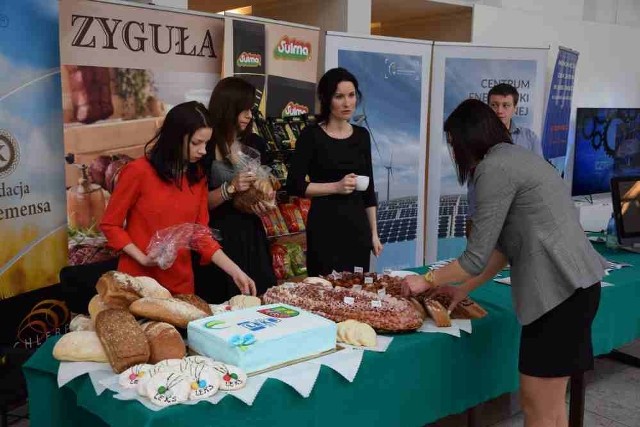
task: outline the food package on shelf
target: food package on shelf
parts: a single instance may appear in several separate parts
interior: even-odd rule
[[[300,198],[295,198],[294,197],[293,202],[298,208],[302,216],[303,221],[306,228],[307,223],[307,219],[309,210],[311,206],[311,201],[310,199]]]
[[[270,217],[272,218],[272,222],[274,223],[275,235],[278,236],[284,235],[289,233],[286,223],[280,210],[277,208],[269,212]]]
[[[271,166],[272,172],[277,179],[282,182],[286,182],[288,175],[288,170],[284,162],[283,162],[279,160],[275,160]]]
[[[287,124],[285,120],[281,118],[269,118],[269,127],[273,136],[276,145],[279,149],[288,150],[293,148],[290,137],[288,130],[287,132],[286,124]]]
[[[286,118],[295,140],[297,140],[305,126],[304,117],[300,116],[291,116]]]
[[[272,257],[272,263],[275,275],[278,280],[282,280],[295,276],[291,267],[291,262],[288,253],[287,248],[283,245],[277,244],[273,244],[270,249]]]
[[[269,214],[263,214],[259,216],[261,220],[267,236],[271,237],[275,236],[275,230],[274,225],[271,219]]]
[[[280,210],[288,228],[289,232],[294,233],[300,232],[305,230],[305,224],[302,215],[300,211],[295,204],[291,203],[285,203],[279,205]]]
[[[299,276],[307,274],[306,262],[306,258],[303,249],[301,245],[296,243],[286,243],[282,245],[286,248],[290,263],[290,265],[294,276]]]

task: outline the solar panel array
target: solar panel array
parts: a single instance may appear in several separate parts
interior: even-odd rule
[[[382,244],[415,240],[417,237],[418,203],[417,197],[409,197],[385,202],[379,202],[377,218],[379,235]],[[450,195],[441,197],[439,211],[438,238],[464,237],[466,233],[466,222],[468,210],[466,195]]]

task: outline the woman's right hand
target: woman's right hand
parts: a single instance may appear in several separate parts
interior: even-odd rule
[[[257,293],[255,283],[248,275],[238,268],[231,276],[234,282],[243,295],[247,295],[256,296]]]
[[[137,259],[138,263],[145,267],[154,267],[158,265],[157,261],[154,259],[145,254],[144,254],[139,257],[138,261]]]
[[[356,186],[356,181],[357,175],[353,173],[346,175],[341,180],[336,183],[336,193],[339,194],[346,195],[350,194],[355,190]]]
[[[427,297],[431,298],[435,297],[439,295],[446,295],[451,299],[451,303],[447,309],[449,313],[463,300],[468,296],[469,291],[463,286],[444,285],[427,290],[426,295]]]
[[[237,192],[244,192],[248,190],[252,186],[256,179],[255,173],[249,172],[241,172],[236,175],[231,182]]]

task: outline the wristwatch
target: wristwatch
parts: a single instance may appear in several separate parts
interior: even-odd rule
[[[229,185],[228,183],[226,190],[227,188],[227,192],[231,197],[236,191],[236,190],[235,186],[231,183]]]

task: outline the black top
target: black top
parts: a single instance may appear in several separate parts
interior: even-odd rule
[[[362,197],[365,207],[377,206],[372,168],[371,153],[371,144],[369,132],[363,127],[352,125],[353,129],[352,135],[344,139],[337,139],[330,136],[318,125],[310,125],[303,130],[296,143],[295,151],[288,174],[287,187],[289,194],[304,197],[308,184],[304,178],[308,175],[311,183],[327,183],[340,181],[345,175],[353,173],[370,177],[370,184],[367,190],[363,192],[354,192]]]
[[[354,267],[362,267],[364,271],[368,271],[370,254],[372,246],[372,237],[366,209],[377,205],[372,170],[370,137],[368,131],[362,127],[354,126],[352,135],[344,139],[336,139],[329,136],[319,125],[312,125],[304,129],[297,141],[288,175],[287,188],[290,194],[304,197],[308,184],[306,176],[314,183],[327,183],[340,181],[346,175],[352,173],[369,176],[370,184],[366,191],[355,191],[348,195],[334,194],[325,196],[313,197],[307,223],[307,267],[309,275],[328,274],[333,270],[340,271],[353,271]]]

